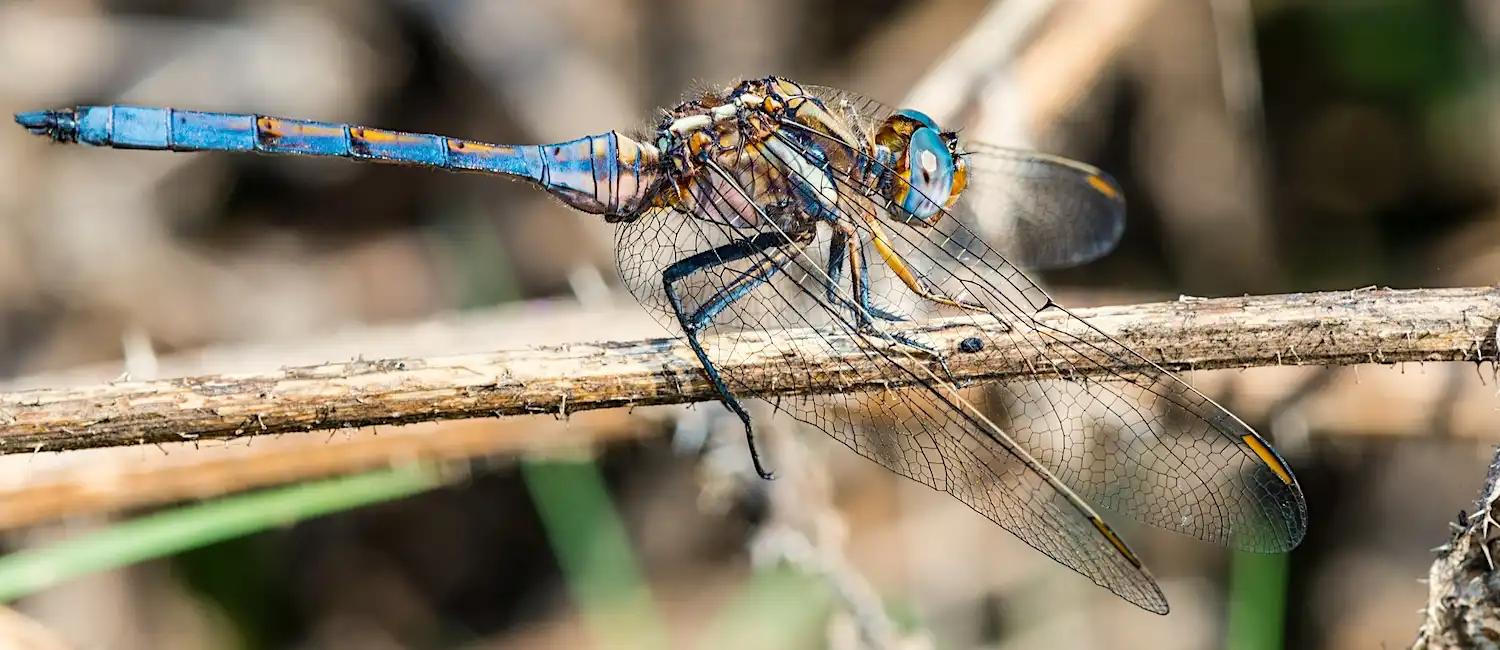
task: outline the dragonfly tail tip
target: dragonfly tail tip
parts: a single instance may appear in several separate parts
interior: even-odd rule
[[[72,111],[64,110],[38,110],[18,113],[14,115],[16,122],[34,134],[47,136],[55,140],[64,141],[71,140],[73,135],[76,131],[76,120]]]

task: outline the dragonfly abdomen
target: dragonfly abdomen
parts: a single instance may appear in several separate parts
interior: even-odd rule
[[[595,214],[623,216],[637,213],[651,204],[661,154],[654,148],[613,131],[561,143],[542,145],[497,145],[443,136],[402,132],[361,126],[268,116],[115,105],[29,112],[16,115],[16,121],[34,133],[62,142],[74,142],[109,148],[179,151],[238,151],[342,158],[503,175],[534,182],[576,209]]]
[[[661,154],[657,148],[613,131],[604,134],[589,136],[568,142],[538,146],[540,178],[535,180],[546,189],[572,207],[588,213],[617,217],[633,216],[652,206],[658,197],[658,181],[661,177]]]

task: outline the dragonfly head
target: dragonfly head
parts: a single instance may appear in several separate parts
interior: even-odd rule
[[[912,109],[903,109],[886,118],[875,134],[875,142],[891,152],[894,178],[889,187],[889,197],[907,220],[935,222],[943,208],[953,206],[967,185],[967,163],[958,150],[958,138],[954,132],[941,130],[928,115]]]

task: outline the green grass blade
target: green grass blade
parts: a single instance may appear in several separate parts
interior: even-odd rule
[[[526,459],[521,463],[522,473],[571,593],[600,647],[668,649],[670,639],[652,602],[650,594],[629,542],[625,527],[613,505],[606,485],[595,464],[588,461]]]
[[[71,579],[177,553],[321,515],[412,495],[441,486],[441,477],[433,467],[424,465],[345,477],[230,497],[162,512],[121,523],[83,537],[0,557],[0,602],[8,602]]]

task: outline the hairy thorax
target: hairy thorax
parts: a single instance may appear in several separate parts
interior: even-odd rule
[[[709,93],[666,112],[658,127],[655,141],[662,157],[665,179],[657,204],[735,228],[778,228],[789,233],[811,229],[819,221],[835,221],[863,198],[864,190],[877,191],[880,180],[870,172],[873,153],[857,144],[870,141],[869,135],[856,133],[818,100],[792,81],[773,77],[743,82],[726,93]]]

